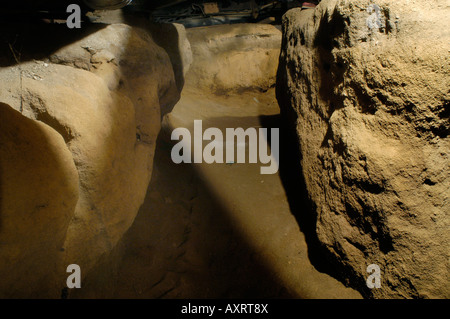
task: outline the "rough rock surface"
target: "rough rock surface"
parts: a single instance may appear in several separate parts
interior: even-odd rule
[[[450,13],[449,1],[395,1],[391,0],[369,1],[323,0],[315,10],[302,11],[295,9],[288,12],[283,18],[283,41],[277,84],[277,96],[282,112],[296,129],[302,155],[301,164],[308,193],[317,210],[317,236],[341,267],[350,283],[369,297],[449,298],[450,259],[449,210],[450,171],[449,166],[449,50],[448,17]],[[378,264],[381,269],[381,289],[368,289],[366,285],[368,264]]]
[[[43,56],[34,47],[19,54],[19,48],[10,47],[16,59],[21,57],[27,60],[19,64],[2,63],[0,71],[0,101],[10,105],[1,104],[0,149],[0,197],[1,201],[0,256],[3,260],[0,264],[0,296],[30,297],[59,297],[65,282],[67,265],[74,263],[80,265],[83,276],[90,270],[100,257],[111,250],[132,223],[144,199],[151,175],[156,138],[159,132],[161,116],[170,110],[179,98],[172,65],[167,53],[153,41],[149,32],[123,24],[96,26],[85,26],[79,39]],[[29,286],[25,290],[21,285],[28,282]],[[62,40],[52,37],[53,43]]]

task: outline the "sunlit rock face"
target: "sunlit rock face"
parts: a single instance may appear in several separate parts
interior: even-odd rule
[[[187,86],[220,95],[233,95],[251,90],[264,91],[274,86],[276,76],[281,40],[281,33],[275,26],[262,24],[236,24],[232,25],[219,25],[188,30],[187,35],[192,47],[192,52],[195,57],[187,78]]]
[[[34,32],[57,48],[49,53],[46,44],[32,48],[21,56],[23,60],[12,63],[3,60],[0,73],[0,114],[0,297],[59,297],[67,279],[66,267],[70,264],[78,264],[85,275],[101,257],[112,249],[132,223],[144,199],[151,176],[154,151],[162,115],[170,110],[179,98],[172,63],[166,51],[156,44],[147,30],[122,24],[85,26],[76,40],[65,41],[67,30],[59,28],[58,36],[50,38],[40,29]],[[68,42],[58,47],[57,43]]]
[[[446,26],[450,9],[446,1],[413,2],[409,1],[353,1],[323,0],[315,10],[291,10],[283,18],[283,41],[277,83],[277,95],[282,113],[296,131],[302,157],[300,161],[309,195],[316,208],[318,238],[339,266],[343,277],[369,297],[448,298],[450,294],[448,285],[449,271],[449,144],[449,74],[448,51],[449,35]],[[366,286],[367,268],[371,263],[380,266],[381,288],[370,289]]]

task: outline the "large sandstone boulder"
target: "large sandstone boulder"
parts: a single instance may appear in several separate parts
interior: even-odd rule
[[[166,51],[155,43],[148,31],[123,24],[101,26],[85,26],[79,38],[44,56],[36,47],[22,53],[23,63],[10,65],[4,62],[0,72],[0,101],[8,104],[1,104],[0,129],[0,259],[0,296],[29,297],[58,297],[65,286],[66,268],[69,264],[78,264],[84,276],[92,268],[101,256],[109,252],[131,225],[145,196],[150,179],[156,139],[160,129],[160,121],[163,114],[169,112],[179,97],[171,61]],[[11,45],[11,50],[18,59],[18,50]],[[35,30],[35,36],[45,34],[42,30]],[[54,43],[62,38],[51,38]]]
[[[283,42],[278,75],[277,96],[283,114],[296,129],[300,145],[302,170],[309,195],[317,210],[317,234],[319,239],[341,266],[347,280],[367,296],[376,297],[450,298],[449,280],[450,276],[449,193],[450,186],[449,155],[449,48],[448,18],[450,9],[446,0],[420,2],[391,0],[367,1],[323,0],[315,10],[302,11],[295,9],[287,12],[283,20]],[[370,289],[366,288],[367,268],[371,264],[378,264],[381,270],[381,288]]]
[[[0,296],[5,297],[20,297],[18,296],[40,297],[39,292],[53,289],[60,283],[53,273],[63,274],[58,263],[69,225],[74,213],[76,204],[79,198],[78,175],[72,156],[61,135],[44,123],[26,118],[8,105],[0,103],[0,237]]]

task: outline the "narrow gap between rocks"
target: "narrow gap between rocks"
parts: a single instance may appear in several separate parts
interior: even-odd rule
[[[332,277],[333,269],[320,252],[315,233],[315,218],[303,185],[298,178],[301,174],[296,150],[291,146],[297,143],[282,125],[274,89],[281,37],[279,27],[260,24],[250,25],[240,24],[186,29],[194,60],[185,78],[177,80],[183,87],[180,100],[164,118],[162,128],[157,140],[152,176],[145,200],[133,224],[111,254],[103,258],[85,280],[84,289],[72,291],[71,298],[349,298],[360,298],[359,294]],[[269,164],[249,163],[249,141],[245,143],[246,163],[229,162],[209,164],[174,163],[170,153],[177,141],[170,140],[172,131],[181,127],[189,129],[194,146],[194,120],[201,120],[203,132],[208,128],[219,128],[224,135],[227,128],[279,128],[280,138],[279,171],[274,174],[260,174],[260,167]],[[175,61],[181,61],[180,53],[172,52]],[[225,157],[226,149],[223,141],[223,152]],[[270,147],[270,134],[267,139]],[[203,141],[204,148],[208,141]]]

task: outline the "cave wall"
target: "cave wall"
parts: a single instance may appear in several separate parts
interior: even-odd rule
[[[449,221],[449,91],[449,50],[448,17],[450,9],[447,1],[367,1],[323,0],[315,10],[292,9],[283,17],[283,41],[277,80],[277,96],[282,114],[297,135],[301,154],[300,162],[309,196],[316,209],[317,217],[316,229],[318,237],[340,269],[343,278],[369,297],[448,298],[450,294],[448,285],[450,248]],[[377,263],[381,270],[381,289],[366,288],[366,266]]]
[[[274,86],[276,79],[277,67],[281,41],[281,32],[277,27],[265,24],[248,24],[220,25],[187,29],[187,36],[192,48],[192,52],[195,57],[186,77],[186,86],[218,95],[231,96],[247,91],[265,91]]]

